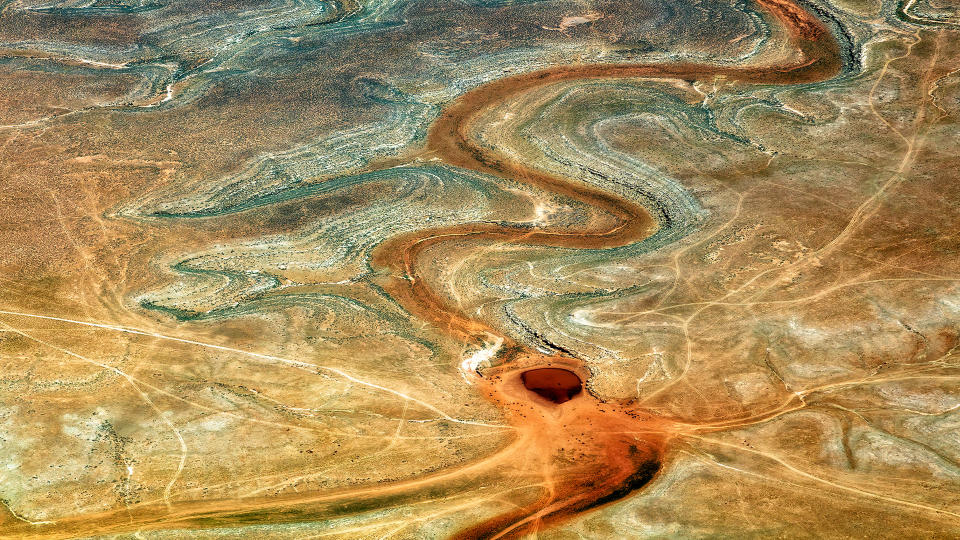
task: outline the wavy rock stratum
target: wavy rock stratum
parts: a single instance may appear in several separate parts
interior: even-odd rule
[[[0,12],[0,538],[957,538],[960,531],[960,7],[952,0],[569,1],[565,0],[351,1],[5,0]]]

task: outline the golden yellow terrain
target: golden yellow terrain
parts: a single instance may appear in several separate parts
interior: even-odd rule
[[[371,538],[954,538],[960,534],[960,9],[948,2],[628,2],[398,2],[103,0],[89,2],[15,0],[0,5],[0,536],[14,538],[132,537]]]

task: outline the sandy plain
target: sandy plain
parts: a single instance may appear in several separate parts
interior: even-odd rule
[[[0,535],[11,537],[661,538],[666,537],[956,537],[960,532],[959,372],[960,152],[960,15],[953,4],[759,1],[752,3],[383,2],[360,5],[317,2],[7,2],[0,5],[1,231]],[[529,390],[542,367],[577,375],[582,391],[563,378],[565,400]]]

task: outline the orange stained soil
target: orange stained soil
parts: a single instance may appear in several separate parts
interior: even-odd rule
[[[45,525],[18,525],[36,535],[67,536],[144,529],[227,526],[264,522],[298,521],[348,503],[396,504],[386,497],[402,496],[442,484],[452,489],[480,475],[495,474],[541,487],[539,496],[456,534],[461,538],[520,537],[595,507],[617,500],[649,483],[662,467],[664,454],[679,426],[628,404],[606,402],[589,392],[589,373],[582,360],[561,354],[550,355],[525,347],[482,320],[469,316],[450,303],[420,272],[432,262],[422,256],[427,249],[453,240],[597,249],[623,246],[643,239],[655,231],[656,223],[640,204],[588,184],[530,168],[472,140],[471,129],[482,113],[530,90],[568,80],[606,78],[723,79],[747,83],[787,85],[824,80],[837,74],[841,65],[838,44],[815,16],[789,0],[754,0],[770,17],[782,25],[800,59],[785,64],[737,68],[688,63],[560,66],[496,80],[465,93],[447,107],[429,130],[425,151],[450,165],[516,181],[579,202],[613,218],[614,225],[585,225],[580,228],[522,228],[490,223],[471,223],[399,235],[377,246],[370,264],[381,271],[383,288],[413,315],[434,325],[458,341],[479,344],[495,335],[504,341],[495,366],[484,370],[476,388],[501,410],[517,435],[507,447],[480,462],[410,480],[372,487],[238,500],[181,502],[172,509],[158,505],[147,505]]]
[[[506,365],[489,369],[484,375],[489,384],[490,398],[501,406],[508,421],[517,427],[517,439],[497,456],[496,461],[503,474],[510,478],[541,483],[544,487],[536,500],[459,532],[454,538],[463,539],[518,537],[532,534],[556,521],[616,500],[648,483],[660,469],[666,444],[672,429],[670,422],[646,413],[634,411],[615,403],[607,403],[586,392],[579,392],[580,382],[586,373],[574,359],[559,357],[544,358],[540,355],[519,354]],[[532,380],[565,398],[558,403],[533,392],[527,385]],[[532,362],[542,362],[553,367],[519,371],[515,364],[526,365]]]
[[[381,285],[414,315],[437,326],[458,341],[480,344],[493,335],[503,340],[497,367],[484,371],[480,389],[505,413],[517,430],[519,443],[509,448],[510,462],[525,464],[516,474],[540,475],[545,485],[542,497],[535,503],[510,511],[460,533],[461,538],[500,538],[535,533],[539,528],[622,497],[649,482],[660,468],[664,449],[676,426],[624,404],[607,403],[580,389],[589,376],[581,360],[560,355],[552,356],[528,349],[488,324],[461,311],[432,286],[419,269],[432,263],[422,255],[429,248],[448,242],[474,241],[592,249],[620,247],[644,239],[655,231],[655,222],[640,204],[582,182],[533,169],[474,141],[471,136],[476,119],[489,110],[527,91],[568,80],[629,77],[698,80],[718,78],[746,83],[787,85],[819,81],[835,76],[841,68],[840,50],[833,36],[817,18],[793,2],[782,0],[755,0],[764,11],[783,26],[800,59],[785,64],[737,68],[689,63],[561,66],[491,81],[464,94],[446,108],[428,131],[426,151],[450,165],[517,181],[578,202],[614,218],[614,225],[585,225],[580,228],[515,227],[489,223],[470,223],[399,235],[381,244],[373,253],[372,265],[389,273]]]

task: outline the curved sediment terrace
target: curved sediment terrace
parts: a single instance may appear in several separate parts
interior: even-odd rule
[[[129,4],[8,3],[0,11],[0,48],[7,101],[0,105],[5,212],[0,347],[6,367],[0,399],[0,537],[141,536],[403,538],[796,536],[950,537],[960,530],[956,439],[958,335],[956,138],[960,60],[957,14],[940,4],[758,1],[749,4],[502,2],[261,3],[211,7],[162,0]]]

